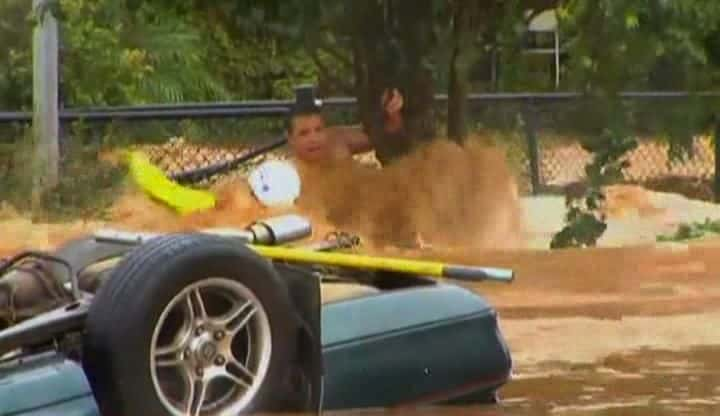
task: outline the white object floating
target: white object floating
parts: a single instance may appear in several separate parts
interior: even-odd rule
[[[248,181],[253,193],[260,202],[265,206],[274,208],[291,206],[300,195],[301,187],[301,181],[298,172],[292,163],[287,161],[275,160],[272,160],[261,163],[249,174]]]

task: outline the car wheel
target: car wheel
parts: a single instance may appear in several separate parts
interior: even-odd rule
[[[259,411],[272,411],[290,384],[299,331],[287,289],[270,262],[258,256],[246,246],[217,237],[197,234],[181,234],[156,238],[132,251],[115,268],[94,299],[87,319],[83,350],[83,366],[102,414],[205,415],[236,415]]]

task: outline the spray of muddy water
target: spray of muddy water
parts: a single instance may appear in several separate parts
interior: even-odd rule
[[[497,249],[518,248],[523,245],[523,214],[515,180],[500,149],[488,146],[476,140],[469,140],[462,146],[446,140],[437,140],[380,169],[350,161],[311,166],[297,161],[303,184],[302,194],[293,209],[273,210],[261,206],[252,196],[246,181],[237,179],[216,184],[213,188],[219,199],[217,207],[210,211],[181,217],[133,190],[119,200],[112,212],[113,221],[131,228],[168,231],[190,230],[206,227],[243,226],[260,218],[292,212],[307,216],[312,220],[315,231],[313,238],[321,238],[327,231],[339,229],[360,235],[367,247],[406,246],[421,243],[442,247],[488,248]]]

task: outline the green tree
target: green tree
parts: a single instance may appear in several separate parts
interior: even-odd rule
[[[0,3],[0,50],[4,51],[0,56],[0,109],[9,110],[27,109],[31,107],[32,99],[32,74],[31,63],[32,59],[31,24],[29,19],[32,8],[32,2],[21,0],[5,0]]]
[[[242,1],[220,6],[207,6],[197,1],[186,3],[186,7],[204,10],[216,17],[233,35],[249,31],[266,36],[277,36],[297,48],[304,49],[318,68],[320,83],[326,89],[322,92],[352,92],[359,100],[359,117],[374,142],[379,158],[385,161],[405,153],[417,143],[433,139],[438,135],[437,123],[438,113],[433,98],[438,89],[439,80],[448,79],[450,136],[460,141],[465,135],[465,100],[469,90],[467,80],[471,63],[489,50],[486,45],[498,41],[499,34],[526,17],[525,9],[539,11],[556,3],[552,0],[490,2],[486,4],[457,1],[425,0],[352,1],[344,2],[321,0],[310,2],[298,0],[261,2]],[[404,140],[386,140],[382,131],[380,97],[386,88],[398,88],[405,96],[404,116],[407,132]]]
[[[144,3],[143,7],[132,13],[110,1],[60,0],[64,50],[62,57],[62,80],[70,87],[65,89],[65,100],[74,106],[109,105],[225,99],[228,93],[220,77],[207,65],[209,36],[198,28],[190,18],[170,11],[157,8],[150,2]]]
[[[717,107],[707,98],[693,97],[683,102],[622,102],[616,94],[622,90],[677,89],[700,91],[714,89],[718,79],[717,50],[713,49],[720,27],[720,4],[711,0],[700,0],[689,2],[675,2],[663,0],[566,0],[559,9],[561,26],[569,45],[568,86],[592,96],[593,112],[584,107],[582,121],[589,120],[599,131],[585,139],[583,146],[595,156],[587,168],[589,186],[584,193],[568,200],[567,225],[556,235],[550,247],[593,246],[605,230],[605,219],[599,214],[603,196],[600,188],[620,180],[623,169],[628,166],[624,155],[638,144],[629,131],[651,131],[668,138],[672,158],[688,155],[693,136],[710,129]]]

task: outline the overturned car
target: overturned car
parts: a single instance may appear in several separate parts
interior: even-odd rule
[[[338,251],[356,242],[341,236],[308,246],[287,246],[312,234],[311,224],[300,216],[284,216],[252,224],[244,229],[214,229],[182,234],[139,233],[105,230],[64,244],[51,253],[23,252],[5,261],[0,267],[0,305],[13,306],[8,325],[0,333],[0,415],[235,415],[259,412],[318,412],[322,410],[386,407],[423,404],[494,403],[497,390],[510,379],[512,361],[494,310],[480,295],[434,277],[512,281],[512,271],[358,256]]]

